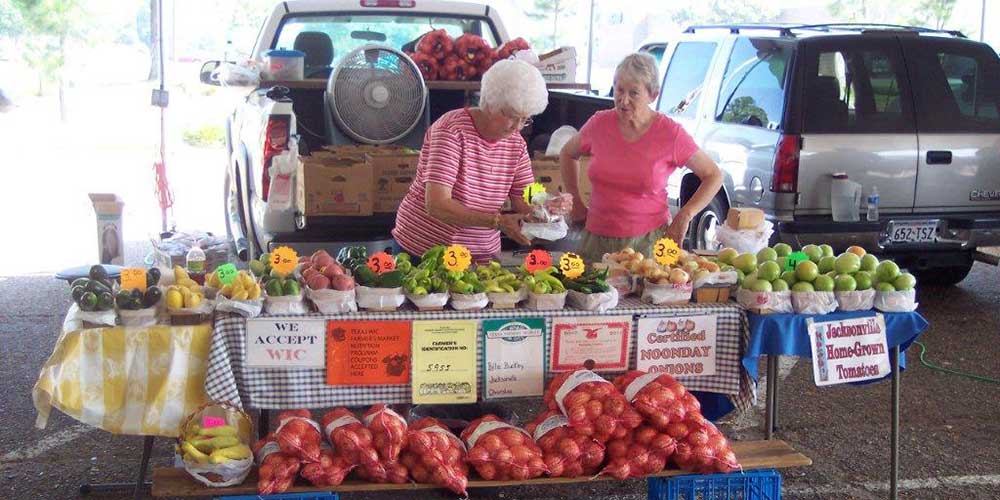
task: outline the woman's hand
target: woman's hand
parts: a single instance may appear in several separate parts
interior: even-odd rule
[[[684,238],[688,231],[689,225],[693,217],[687,211],[682,209],[677,214],[668,227],[666,232],[666,236],[674,241],[680,247],[684,246],[683,245]]]
[[[589,209],[581,200],[575,200],[573,206],[571,213],[571,218],[572,222],[581,224],[585,223],[587,218]]]
[[[513,214],[501,214],[499,220],[500,231],[519,244],[527,246],[531,245],[531,241],[524,236],[521,231],[521,221],[524,215],[515,213]]]

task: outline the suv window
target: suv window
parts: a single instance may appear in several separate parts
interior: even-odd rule
[[[791,49],[772,40],[762,39],[739,38],[735,43],[726,69],[716,110],[716,119],[721,122],[741,124],[776,129],[780,126],[785,100],[785,75]]]
[[[903,67],[897,50],[883,49],[876,47],[858,47],[816,52],[807,69],[804,93],[805,99],[804,126],[805,132],[910,132],[914,131],[911,106],[902,93]]]
[[[713,42],[682,42],[677,45],[671,58],[664,79],[658,106],[658,111],[677,116],[694,117],[701,94],[704,81],[717,45]]]
[[[921,131],[957,132],[972,131],[1000,131],[1000,69],[996,55],[988,51],[978,50],[972,47],[937,47],[933,45],[915,45],[907,51],[907,58],[916,60],[908,66],[913,70],[913,83],[918,112],[918,124]]]

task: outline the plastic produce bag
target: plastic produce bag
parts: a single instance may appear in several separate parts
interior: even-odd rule
[[[258,469],[258,494],[265,495],[285,492],[291,487],[295,480],[301,467],[301,461],[293,455],[282,452],[272,432],[252,446]]]
[[[681,304],[690,302],[692,295],[693,288],[690,282],[681,285],[673,284],[656,284],[644,279],[641,297],[643,301],[657,305],[668,304]]]
[[[118,312],[121,324],[127,327],[144,327],[157,325],[159,321],[158,313],[160,308],[156,306],[152,307],[135,310],[120,309]]]
[[[768,246],[769,240],[773,233],[773,223],[766,220],[757,229],[734,230],[725,224],[717,225],[717,235],[722,247],[728,247],[736,249],[740,254],[747,253],[756,253]]]
[[[359,465],[370,470],[375,477],[385,477],[385,471],[380,462],[378,454],[373,445],[372,434],[364,424],[354,416],[354,414],[345,408],[336,408],[326,413],[322,418],[323,434],[335,447],[335,455],[344,459],[346,463],[353,466]]]
[[[860,311],[871,310],[874,306],[876,291],[873,289],[858,291],[838,291],[834,293],[837,300],[839,310],[844,311]]]
[[[392,288],[374,288],[359,285],[355,287],[357,298],[357,304],[359,308],[377,311],[395,311],[405,302],[406,298],[402,291],[402,287]]]
[[[451,294],[451,307],[457,311],[477,310],[485,308],[489,301],[486,293],[462,294]]]
[[[735,285],[738,281],[738,274],[734,271],[721,271],[719,272],[712,272],[700,274],[696,273],[694,278],[692,284],[695,289],[707,286],[728,285]]]
[[[656,429],[651,426],[644,424],[631,431],[624,437],[610,441],[607,446],[608,464],[600,473],[609,475],[619,480],[644,476],[660,472],[666,467],[668,460],[673,454],[677,445],[676,440],[667,433]]]
[[[632,370],[615,378],[614,385],[644,418],[646,423],[661,431],[667,431],[670,424],[683,421],[689,413],[700,413],[700,404],[696,398],[687,391],[685,387],[668,374],[662,373],[647,373],[637,370]],[[671,331],[667,327],[665,332]]]
[[[473,466],[484,480],[524,480],[538,477],[547,471],[541,450],[526,431],[506,423],[493,415],[487,415],[474,421],[463,431],[462,436],[468,447],[467,461]]]
[[[543,453],[543,458],[550,477],[564,477],[568,478],[593,475],[599,470],[605,456],[605,446],[592,438],[579,433],[570,426],[567,418],[557,411],[549,410],[541,414],[532,422],[525,426],[525,430],[532,436]]]
[[[530,240],[535,240],[556,241],[565,237],[568,233],[568,226],[561,216],[551,222],[523,222],[521,226],[521,231],[524,236]]]
[[[320,487],[340,485],[346,477],[357,465],[349,463],[344,457],[336,454],[324,443],[319,456],[319,460],[313,463],[305,463],[302,468],[301,473],[302,477],[306,479],[314,486]]]
[[[611,383],[590,370],[578,370],[561,374],[550,382],[544,394],[544,401],[550,410],[559,410],[566,417],[575,431],[587,436],[592,436],[602,444],[613,438],[621,438],[642,422],[642,416],[631,407],[625,397]]]
[[[515,292],[510,293],[506,292],[487,292],[487,296],[494,309],[511,309],[516,307],[518,303],[526,300],[528,296],[527,287],[523,286]]]
[[[779,313],[790,313],[794,312],[791,295],[791,291],[769,292],[756,292],[742,288],[737,290],[736,298],[738,304],[758,314]]]
[[[114,309],[103,311],[84,311],[74,302],[70,308],[64,321],[64,331],[70,331],[83,328],[100,327],[112,327],[116,325],[117,315]]]
[[[838,303],[834,292],[793,292],[791,294],[793,309],[796,313],[803,314],[826,314],[831,313],[837,310]]]
[[[300,315],[309,313],[309,307],[304,300],[304,293],[300,293],[296,295],[280,296],[273,297],[269,296],[265,296],[264,303],[264,311],[273,315]]]
[[[248,300],[232,300],[220,295],[215,302],[215,309],[219,311],[235,313],[246,318],[253,318],[259,316],[263,308],[264,299]]]
[[[365,413],[362,420],[371,433],[373,445],[378,454],[380,464],[384,470],[384,476],[379,476],[369,469],[365,468],[361,471],[371,481],[401,484],[407,482],[409,477],[408,469],[399,462],[400,454],[406,443],[407,433],[407,425],[405,420],[397,413],[383,404],[376,404]]]
[[[904,291],[882,292],[877,292],[874,301],[874,307],[878,310],[884,312],[911,312],[917,309],[918,304],[915,300],[915,289]]]
[[[407,445],[401,453],[400,461],[408,470],[417,483],[432,484],[446,488],[463,497],[467,496],[468,468],[466,464],[466,449],[463,442],[435,419],[429,416],[418,420],[409,426],[407,437]]]
[[[559,310],[564,309],[567,296],[567,292],[548,294],[537,294],[533,292],[529,292],[526,308],[533,310]]]
[[[356,288],[344,291],[329,289],[315,290],[305,287],[306,296],[313,302],[319,312],[325,314],[337,314],[357,311],[358,307],[356,299]]]
[[[431,293],[420,295],[406,294],[406,298],[417,307],[417,309],[422,311],[427,310],[442,310],[448,303],[450,296],[447,292],[442,293]]]
[[[568,301],[572,306],[582,310],[603,312],[617,307],[619,300],[619,293],[616,288],[612,288],[607,292],[587,294],[573,290],[567,292],[567,297]]]
[[[255,62],[251,60],[247,60],[240,63],[222,62],[219,65],[210,75],[211,80],[217,82],[224,87],[257,87],[260,82],[260,71]]]
[[[293,203],[295,184],[293,180],[298,167],[298,147],[296,139],[289,139],[288,149],[282,153],[272,158],[272,163],[269,169],[270,182],[269,187],[269,195],[266,207],[266,211],[281,211],[290,209]]]
[[[311,412],[307,409],[285,411],[279,414],[278,419],[279,424],[274,434],[282,452],[296,457],[305,462],[314,463],[320,461],[320,445],[322,441],[322,435],[319,424],[311,419]]]

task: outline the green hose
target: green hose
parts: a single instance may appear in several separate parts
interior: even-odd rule
[[[944,368],[933,364],[925,360],[925,355],[927,348],[921,341],[915,341],[914,343],[919,346],[921,350],[919,356],[920,362],[929,369],[937,371],[956,375],[980,381],[996,384],[1000,384],[1000,380],[979,375]]]

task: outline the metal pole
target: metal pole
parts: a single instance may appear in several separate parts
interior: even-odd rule
[[[775,427],[777,408],[777,390],[778,356],[774,354],[767,354],[767,374],[766,393],[765,416],[765,439],[769,440],[773,439]]]
[[[159,88],[162,96],[165,87],[165,80],[163,54],[163,44],[164,40],[163,31],[163,23],[162,6],[163,0],[158,0],[157,4],[158,18],[157,16],[159,42],[158,46],[159,56],[160,82]],[[160,137],[159,152],[161,165],[165,165],[165,106],[160,106]],[[167,232],[167,211],[166,207],[161,207],[161,233]]]
[[[898,345],[892,348],[890,359],[892,373],[891,388],[891,398],[892,402],[891,415],[891,443],[890,500],[896,500],[898,497],[899,455],[899,425],[900,403],[900,382],[899,363],[900,349]]]
[[[591,82],[593,58],[593,49],[594,39],[593,35],[594,17],[594,12],[595,0],[591,0],[590,5],[589,20],[588,43],[587,66],[587,83],[589,87]]]
[[[145,485],[145,478],[154,441],[154,436],[145,436],[143,449],[141,457],[140,466],[137,475],[133,497],[136,500],[142,499]]]
[[[980,41],[983,42],[985,35],[985,26],[986,8],[987,0],[982,0],[981,9],[981,17],[980,34],[979,32],[980,37]]]

